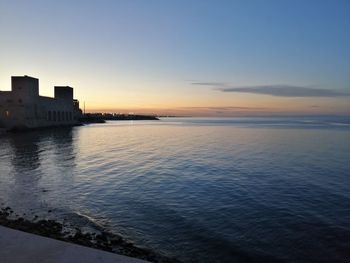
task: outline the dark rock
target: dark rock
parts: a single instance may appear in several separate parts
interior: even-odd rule
[[[175,259],[168,258],[146,249],[138,247],[119,236],[103,230],[100,234],[92,233],[83,233],[80,228],[75,228],[75,234],[73,235],[66,231],[63,232],[64,225],[53,220],[48,220],[40,219],[36,214],[34,217],[34,221],[27,220],[22,217],[20,217],[16,214],[17,219],[10,219],[8,210],[14,212],[8,207],[0,209],[0,225],[20,230],[27,232],[44,236],[90,247],[116,253],[147,260],[153,262],[165,263],[166,262],[180,262]]]

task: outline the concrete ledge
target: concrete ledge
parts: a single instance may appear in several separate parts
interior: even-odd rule
[[[27,233],[0,226],[0,262],[5,263],[75,263],[79,262],[90,263],[100,262],[107,263],[145,263],[146,261],[99,250],[65,242]]]

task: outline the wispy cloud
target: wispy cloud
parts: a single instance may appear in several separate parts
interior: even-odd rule
[[[350,93],[346,93],[328,89],[321,89],[305,87],[300,86],[282,85],[260,85],[262,86],[239,87],[218,88],[221,92],[235,92],[248,93],[268,95],[274,96],[285,97],[333,97],[346,96],[350,96]]]
[[[195,85],[206,86],[210,86],[223,87],[228,85],[227,83],[221,82],[193,82],[190,84]]]
[[[227,92],[246,93],[266,95],[282,97],[333,97],[350,96],[350,92],[343,92],[329,89],[309,88],[311,87],[288,85],[267,85],[245,86],[234,86],[219,82],[197,82],[191,84],[196,85],[201,85],[210,86],[222,92]]]

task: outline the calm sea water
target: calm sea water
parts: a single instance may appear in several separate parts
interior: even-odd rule
[[[234,118],[230,119],[180,118],[170,118],[159,121],[114,122],[64,129],[54,129],[4,135],[0,138],[0,200],[3,205],[10,205],[17,213],[25,213],[29,218],[35,214],[70,220],[83,227],[93,223],[119,234],[141,246],[153,249],[169,256],[174,256],[186,262],[343,262],[350,260],[350,120],[345,118]]]

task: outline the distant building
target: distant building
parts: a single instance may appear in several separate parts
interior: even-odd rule
[[[41,96],[39,94],[39,79],[27,76],[11,76],[12,86],[12,91],[0,91],[0,128],[11,129],[33,128],[54,126],[73,125],[77,123],[81,113],[78,100],[73,100],[73,88],[68,86],[54,86],[54,98]]]

